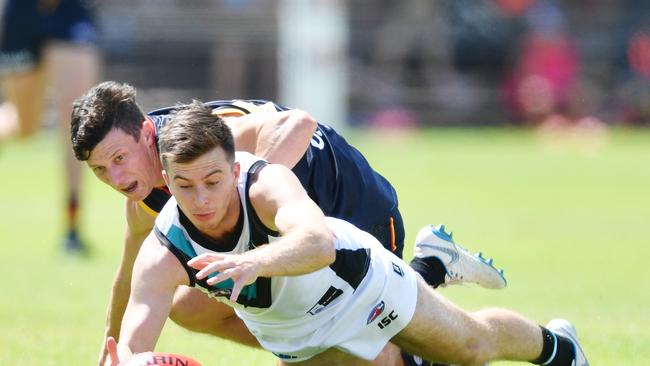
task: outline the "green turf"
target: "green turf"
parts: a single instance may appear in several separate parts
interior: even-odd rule
[[[650,218],[650,131],[622,130],[611,133],[607,141],[592,146],[590,142],[566,137],[557,144],[544,144],[532,131],[490,130],[435,130],[406,134],[368,134],[364,132],[349,133],[350,139],[363,151],[376,168],[394,183],[400,196],[400,204],[407,226],[407,243],[411,242],[419,227],[428,223],[446,223],[459,244],[494,255],[496,265],[505,268],[510,285],[504,291],[488,291],[469,286],[441,290],[468,310],[489,306],[507,306],[543,323],[558,315],[573,320],[593,365],[641,365],[650,357],[650,270],[650,234],[647,229]],[[112,278],[120,253],[124,221],[121,196],[87,175],[82,203],[83,235],[93,246],[90,259],[68,258],[61,254],[63,186],[59,158],[61,147],[46,132],[32,141],[0,145],[0,254],[2,258],[0,314],[0,365],[89,365],[95,362],[103,329],[104,313]],[[168,323],[157,350],[188,354],[207,365],[273,365],[275,359],[264,352],[251,350],[190,333]]]

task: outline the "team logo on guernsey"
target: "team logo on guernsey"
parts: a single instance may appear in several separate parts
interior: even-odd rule
[[[320,312],[333,301],[337,298],[342,294],[343,294],[343,290],[333,287],[335,286],[330,286],[329,288],[316,304],[308,311],[309,314],[314,315],[318,314]]]
[[[382,314],[385,308],[385,304],[383,300],[380,303],[375,306],[371,312],[368,317],[367,324],[369,324]]]

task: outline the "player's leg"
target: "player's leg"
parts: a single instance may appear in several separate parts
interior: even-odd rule
[[[336,349],[332,348],[313,357],[305,361],[297,362],[285,362],[281,360],[278,364],[280,366],[366,366],[375,365],[370,361],[363,360]]]
[[[237,317],[232,308],[214,299],[209,298],[206,294],[196,289],[185,286],[181,286],[177,290],[174,296],[172,310],[169,317],[177,324],[182,327],[192,331],[217,336],[217,337],[234,341],[238,343],[254,347],[260,347],[256,339],[248,330],[241,319]]]
[[[415,254],[410,266],[434,288],[443,285],[458,284],[468,282],[472,282],[488,288],[502,288],[506,284],[503,271],[499,271],[494,268],[491,261],[485,260],[481,257],[472,255],[467,251],[454,243],[450,236],[445,233],[444,226],[427,226],[419,231],[415,243]],[[432,365],[420,357],[403,352],[402,357],[406,366],[415,366]],[[398,210],[392,220],[395,233],[403,233],[395,236],[402,239],[402,244],[398,247],[403,248],[404,229],[401,217]]]
[[[405,235],[404,222],[398,209],[395,209],[387,219],[370,227],[367,231],[377,239],[382,245],[386,249],[402,259],[403,254]],[[421,357],[409,354],[405,352],[401,352],[402,363],[406,366],[428,366],[430,364],[422,360]]]
[[[91,45],[80,45],[56,41],[49,44],[45,50],[44,61],[48,68],[48,74],[50,82],[55,93],[59,124],[59,130],[64,143],[65,164],[66,168],[67,206],[67,224],[68,230],[65,245],[65,251],[82,251],[86,249],[78,237],[78,227],[77,210],[79,197],[81,164],[74,157],[72,153],[69,130],[70,126],[70,118],[73,101],[98,81],[100,69],[100,58],[98,49]]]
[[[548,365],[570,365],[579,346],[576,341],[565,336],[560,332],[552,332],[511,311],[503,309],[489,309],[471,313],[464,311],[434,291],[420,279],[418,279],[418,298],[416,311],[408,326],[391,340],[403,349],[421,354],[428,359],[463,365],[479,365],[491,360],[534,361],[539,364],[549,361]],[[578,365],[588,365],[586,360]]]
[[[45,69],[42,65],[42,42],[39,31],[40,27],[34,26],[38,20],[37,9],[36,5],[31,2],[22,2],[14,1],[12,5],[5,7],[0,22],[0,72],[2,76],[2,86],[5,102],[0,109],[0,137],[11,137],[24,138],[33,135],[39,128],[42,122]]]
[[[485,288],[498,289],[504,288],[507,283],[502,271],[493,267],[491,259],[485,260],[481,254],[473,255],[463,248],[455,244],[450,235],[445,232],[444,225],[433,226],[429,225],[419,230],[414,247],[414,258],[409,265],[424,278],[430,286],[435,288],[441,285],[448,285],[466,283],[475,283]],[[374,225],[365,230],[373,236],[389,251],[401,258],[404,245],[404,226],[399,210],[395,210],[385,221]]]
[[[29,70],[14,72],[9,72],[3,76],[3,90],[6,100],[0,109],[0,122],[3,137],[27,138],[35,134],[38,130],[42,123],[45,77],[44,67],[37,66]]]
[[[454,242],[451,234],[446,233],[444,225],[433,226],[429,225],[419,231],[415,241],[414,250],[414,257],[409,266],[416,270],[430,286],[434,287],[464,283],[475,283],[483,287],[491,289],[501,289],[506,287],[507,283],[502,270],[495,269],[492,259],[484,259],[481,253],[474,255]]]
[[[307,360],[300,362],[283,362],[281,359],[277,365],[284,366],[404,366],[400,356],[400,351],[395,345],[388,343],[377,358],[372,361],[364,360],[334,348],[329,349]]]

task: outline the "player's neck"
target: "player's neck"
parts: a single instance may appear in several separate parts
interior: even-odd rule
[[[152,167],[152,171],[151,171],[154,176],[153,180],[155,187],[165,186],[165,182],[162,173],[163,168],[161,163],[156,145],[154,143],[149,150],[149,157],[150,163]]]

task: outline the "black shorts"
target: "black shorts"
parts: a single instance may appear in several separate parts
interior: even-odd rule
[[[2,23],[2,33],[0,45],[0,70],[5,73],[31,70],[39,64],[45,44],[50,41],[56,40],[69,43],[84,45],[97,43],[97,30],[92,11],[86,0],[59,0],[58,5],[52,9],[39,8],[38,0],[6,0]]]
[[[403,258],[403,252],[405,236],[404,224],[399,210],[395,210],[392,215],[383,222],[376,224],[370,228],[366,229],[366,231],[374,236],[388,250],[400,258]]]

